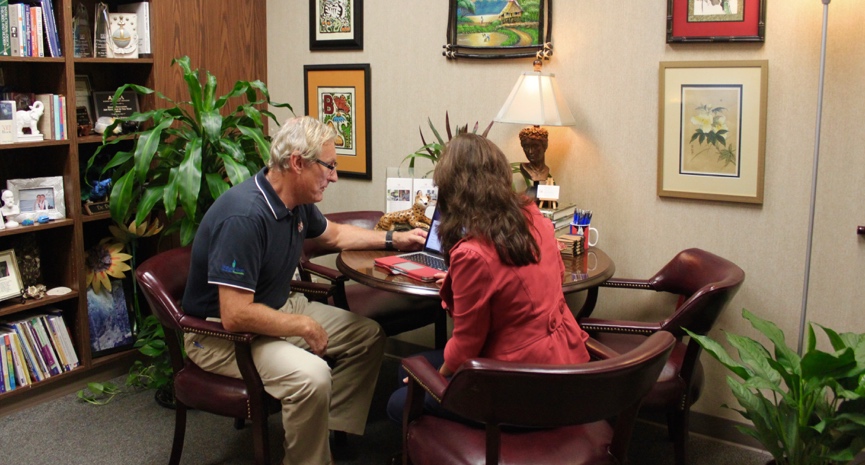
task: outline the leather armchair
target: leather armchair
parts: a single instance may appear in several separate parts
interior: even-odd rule
[[[337,253],[337,250],[322,248],[312,241],[305,242],[300,267],[300,277],[304,282],[312,283],[313,276],[327,280],[330,285],[325,298],[321,301],[369,318],[379,323],[382,327],[386,335],[390,336],[436,323],[436,347],[443,347],[446,339],[446,315],[441,306],[441,300],[395,293],[357,284],[347,285],[348,278],[337,270],[312,262],[313,259]],[[325,214],[325,218],[332,222],[354,225],[366,229],[372,229],[384,213],[380,211],[355,211]]]
[[[555,366],[496,361],[487,359],[472,359],[464,363],[448,382],[423,356],[404,359],[403,364],[409,374],[408,394],[403,420],[403,463],[416,465],[465,464],[581,464],[623,463],[642,397],[652,388],[675,342],[673,335],[659,331],[630,352],[610,358],[610,350],[597,351],[595,343],[587,346],[596,360],[577,365]],[[445,409],[484,426],[473,426],[423,414],[423,399],[426,391],[439,400]],[[616,416],[615,427],[605,420]]]
[[[703,369],[699,359],[702,347],[684,333],[683,328],[702,335],[708,333],[721,313],[742,285],[745,275],[742,269],[728,260],[700,249],[693,248],[680,252],[650,279],[610,279],[600,287],[652,291],[675,295],[679,298],[664,321],[652,322],[613,320],[587,317],[579,319],[579,325],[594,338],[616,351],[624,353],[641,344],[649,335],[666,330],[674,335],[677,342],[660,378],[644,400],[643,408],[663,410],[667,415],[669,434],[674,443],[676,463],[680,465],[687,463],[688,423],[690,407],[700,396],[704,379]]]
[[[176,412],[173,444],[169,464],[179,464],[183,448],[187,410],[191,408],[237,419],[235,425],[239,428],[243,426],[246,420],[252,421],[255,464],[270,464],[267,424],[267,415],[280,411],[280,402],[266,393],[252,359],[251,343],[258,335],[250,333],[238,333],[225,330],[220,323],[185,315],[180,305],[187,280],[192,249],[186,247],[169,250],[154,256],[139,265],[135,271],[135,276],[153,314],[165,329],[165,337],[174,373],[173,387],[176,401]],[[239,379],[219,375],[204,371],[182,354],[182,335],[186,332],[200,333],[233,341],[235,345],[237,362],[243,378]],[[291,286],[298,291],[308,290],[319,296],[328,295],[329,287],[325,285],[306,283]]]

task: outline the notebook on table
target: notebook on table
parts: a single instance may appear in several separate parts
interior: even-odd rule
[[[375,259],[375,265],[385,268],[393,273],[405,275],[411,278],[425,282],[435,281],[434,274],[448,271],[444,261],[441,243],[438,233],[438,226],[440,222],[440,216],[437,208],[433,214],[430,228],[422,251],[407,253]]]

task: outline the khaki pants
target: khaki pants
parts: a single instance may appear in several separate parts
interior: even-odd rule
[[[329,464],[331,459],[328,441],[329,430],[336,430],[359,435],[363,434],[384,350],[385,336],[379,325],[371,320],[337,308],[309,301],[304,296],[293,294],[279,311],[289,313],[306,315],[316,320],[328,334],[327,355],[336,361],[333,371],[323,359],[307,351],[309,345],[300,337],[285,338],[259,337],[252,343],[252,355],[266,391],[282,402],[282,419],[285,432],[285,464]],[[222,375],[241,378],[236,362],[233,342],[214,337],[188,333],[185,336],[185,348],[190,359],[204,370]]]

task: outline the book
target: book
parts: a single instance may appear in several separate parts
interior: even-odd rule
[[[29,8],[30,32],[30,41],[31,45],[30,56],[35,57],[44,57],[43,40],[44,35],[42,29],[42,7],[32,6]]]
[[[51,341],[62,363],[63,371],[71,371],[76,365],[73,364],[73,360],[69,351],[64,343],[61,335],[61,331],[56,324],[56,320],[52,320],[51,315],[42,315],[40,318],[45,326]],[[65,331],[65,324],[61,323],[62,331]]]
[[[25,320],[22,320],[12,323],[30,351],[32,358],[35,363],[33,367],[38,373],[39,380],[47,378],[51,375],[44,360],[37,342],[34,340],[32,331],[29,322]]]
[[[44,328],[37,317],[33,317],[29,321],[30,326],[34,335],[34,342],[38,343],[41,352],[49,373],[52,375],[56,375],[62,372],[60,365],[58,362],[58,357],[54,354],[53,349]]]
[[[138,49],[139,56],[151,54],[150,28],[149,2],[142,1],[125,4],[117,5],[117,11],[124,13],[135,13],[137,17]]]
[[[23,355],[20,351],[20,347],[17,341],[17,335],[12,331],[7,329],[3,330],[0,330],[0,334],[2,334],[6,345],[7,353],[11,354],[11,358],[13,369],[14,378],[18,387],[26,386],[30,384],[30,381],[25,363],[23,359]]]
[[[66,357],[65,352],[62,348],[59,338],[51,325],[48,323],[46,315],[39,315],[38,319],[45,331],[50,345],[53,350],[53,352],[57,357],[57,361],[61,372],[69,371],[71,368]]]
[[[31,385],[34,381],[31,376],[30,366],[23,348],[23,344],[20,339],[20,336],[13,332],[11,336],[15,353],[19,358],[22,369],[22,375],[26,386],[27,385]]]
[[[43,115],[39,122],[38,127],[39,131],[43,134],[45,140],[57,140],[56,134],[54,128],[55,119],[57,118],[54,108],[54,94],[36,94],[36,100],[43,103]]]
[[[576,205],[571,204],[560,208],[552,209],[540,209],[541,212],[545,217],[554,221],[567,217],[571,218]]]
[[[0,144],[9,144],[17,142],[17,130],[15,118],[16,110],[16,103],[12,100],[2,100],[0,103]]]
[[[68,140],[68,126],[66,122],[66,99],[64,95],[59,95],[59,120],[60,140]]]
[[[31,344],[25,334],[21,329],[19,322],[13,322],[4,326],[14,331],[18,337],[30,375],[32,382],[37,382],[44,379],[44,372],[42,372],[36,359],[36,356]]]
[[[54,327],[60,337],[62,343],[70,362],[71,367],[74,368],[80,366],[80,362],[71,340],[71,336],[70,336],[64,320],[61,314],[58,312],[48,313],[48,320]]]
[[[11,344],[7,334],[3,334],[0,338],[0,343],[2,343],[4,350],[4,360],[6,368],[4,374],[6,377],[8,390],[14,390],[18,385],[15,371],[13,355]]]
[[[9,17],[8,0],[0,0],[0,55],[7,56],[11,56],[11,51]]]
[[[30,24],[30,5],[26,4],[21,4],[22,7],[21,12],[21,23],[19,29],[19,37],[21,38],[22,48],[22,56],[27,57],[32,56],[32,48],[30,32],[31,27]]]
[[[9,4],[10,38],[12,52],[12,56],[25,56],[24,54],[26,50],[25,46],[25,42],[23,38],[24,32],[22,29],[24,22],[23,24],[24,5],[20,4]]]
[[[56,19],[52,2],[52,0],[40,0],[42,10],[45,36],[48,46],[48,50],[51,57],[62,57],[59,37],[56,24]]]
[[[12,389],[8,381],[7,370],[8,369],[7,364],[6,351],[5,344],[4,345],[0,339],[0,392],[6,392]]]

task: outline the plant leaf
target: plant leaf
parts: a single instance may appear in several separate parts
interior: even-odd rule
[[[132,200],[133,176],[135,171],[129,171],[115,182],[112,188],[109,198],[109,206],[112,218],[118,223],[125,224],[129,214],[130,205]]]
[[[185,156],[179,167],[178,178],[178,188],[180,204],[183,208],[188,218],[194,219],[197,212],[197,202],[200,192],[202,173],[201,165],[202,155],[202,143],[201,139],[193,139],[188,142],[185,153]]]

